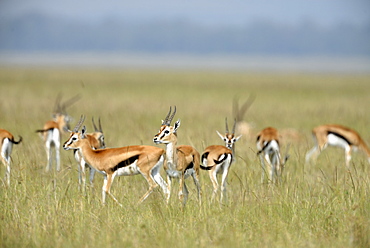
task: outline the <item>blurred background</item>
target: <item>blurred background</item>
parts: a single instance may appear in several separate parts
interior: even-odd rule
[[[257,1],[245,0],[213,1],[199,0],[154,0],[148,1],[138,0],[132,1],[122,0],[100,1],[82,0],[78,1],[66,0],[62,1],[50,0],[0,0],[0,64],[5,65],[66,65],[138,67],[207,68],[223,68],[249,70],[285,70],[370,72],[370,1],[366,0],[351,1],[343,0],[269,0]]]

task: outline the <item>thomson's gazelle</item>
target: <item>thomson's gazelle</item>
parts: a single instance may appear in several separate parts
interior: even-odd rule
[[[278,181],[280,181],[284,166],[289,157],[287,153],[282,160],[280,153],[279,135],[277,129],[271,127],[267,127],[260,132],[257,136],[257,148],[258,150],[257,155],[259,155],[263,171],[262,170],[261,182],[264,182],[265,173],[268,174],[270,182],[276,182],[276,177]]]
[[[61,105],[60,102],[60,95],[56,99],[56,104],[53,116],[53,120],[49,120],[44,124],[43,129],[36,130],[36,132],[41,133],[44,139],[47,158],[46,173],[51,169],[52,159],[52,148],[54,147],[55,152],[55,156],[56,166],[57,171],[60,171],[60,139],[62,134],[68,131],[71,118],[66,111],[66,107],[70,105],[75,102],[78,98],[77,96],[72,98]]]
[[[18,144],[22,141],[22,137],[20,136],[18,141],[14,141],[14,137],[10,132],[6,131],[8,130],[0,129],[0,134],[1,160],[5,167],[6,167],[5,176],[4,180],[9,187],[10,183],[10,172],[11,168],[10,168],[12,148],[13,144]]]
[[[318,156],[323,150],[329,146],[335,146],[343,148],[345,151],[345,163],[348,169],[350,163],[352,151],[358,149],[362,150],[367,156],[370,164],[370,150],[369,148],[357,132],[347,127],[335,124],[330,124],[326,125],[322,125],[315,127],[312,131],[313,138],[315,142],[315,146],[311,150],[307,152],[306,157],[307,164],[312,158],[316,160]]]
[[[94,168],[88,165],[78,150],[74,150],[74,154],[75,158],[78,163],[79,184],[80,186],[82,182],[83,191],[85,189],[86,183],[85,168],[89,166],[90,176],[89,175],[90,182],[90,186],[93,186],[93,182],[95,173],[96,172]],[[95,124],[95,123],[93,118],[92,121],[94,128],[94,132],[86,134],[86,136],[90,144],[93,149],[98,149],[105,148],[105,144],[103,130],[102,130],[100,118],[99,119],[99,129]]]
[[[141,174],[147,181],[149,185],[148,191],[143,195],[139,201],[139,204],[146,199],[158,185],[161,187],[167,200],[169,193],[167,186],[160,174],[160,169],[163,164],[165,157],[165,151],[159,147],[141,145],[116,148],[97,149],[97,150],[92,149],[86,135],[86,130],[85,125],[80,132],[78,131],[84,120],[82,116],[79,122],[71,133],[70,138],[64,143],[63,147],[65,150],[74,149],[78,149],[86,163],[91,166],[96,170],[104,175],[104,183],[102,189],[102,202],[105,203],[106,196],[107,194],[117,203],[122,206],[110,192],[110,189],[114,179],[117,176],[125,176]]]
[[[226,129],[225,136],[216,131],[220,138],[225,142],[225,146],[219,145],[212,145],[207,147],[204,151],[201,158],[203,166],[201,164],[200,168],[204,170],[208,170],[210,179],[213,185],[212,202],[217,194],[219,186],[217,179],[217,174],[222,174],[221,189],[221,194],[220,201],[221,203],[226,195],[226,186],[227,176],[231,165],[234,159],[234,143],[239,140],[241,136],[235,137],[234,133],[235,133],[236,120],[235,119],[232,132],[230,134],[228,127],[227,119],[225,119],[225,123]]]
[[[187,199],[188,195],[188,191],[185,183],[185,179],[190,175],[192,176],[198,192],[198,198],[201,204],[201,188],[199,180],[200,159],[200,155],[198,151],[191,146],[187,145],[181,145],[177,146],[177,131],[180,126],[180,120],[176,121],[175,125],[171,127],[171,122],[176,112],[176,106],[171,116],[171,108],[165,119],[162,122],[159,132],[154,137],[153,141],[157,144],[166,144],[166,163],[164,164],[164,168],[167,174],[167,180],[169,189],[171,192],[171,182],[172,178],[180,178],[179,189],[179,198],[185,206]]]

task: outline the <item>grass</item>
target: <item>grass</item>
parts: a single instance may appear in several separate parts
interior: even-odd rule
[[[370,243],[370,170],[364,154],[354,153],[350,171],[345,169],[343,150],[331,148],[322,153],[315,165],[304,165],[305,152],[313,146],[310,131],[314,126],[325,123],[338,123],[349,126],[358,131],[366,141],[370,141],[368,106],[370,102],[370,76],[346,74],[282,74],[231,72],[123,70],[68,68],[0,68],[0,127],[24,138],[24,143],[14,147],[10,188],[0,185],[0,247],[242,247],[368,247]],[[73,126],[81,114],[85,114],[88,131],[92,129],[91,116],[101,118],[107,146],[114,147],[136,144],[154,145],[152,139],[171,105],[177,105],[176,119],[180,117],[179,144],[191,144],[201,152],[208,145],[222,143],[215,131],[224,132],[224,117],[232,121],[231,100],[237,95],[241,101],[253,93],[257,97],[244,119],[253,125],[252,135],[245,135],[236,144],[237,162],[232,165],[228,180],[229,202],[222,206],[217,203],[211,204],[210,199],[212,186],[206,172],[200,171],[204,205],[199,206],[196,197],[196,190],[191,180],[186,180],[190,193],[188,203],[184,211],[180,211],[180,205],[176,195],[177,182],[173,188],[171,201],[168,207],[164,202],[161,190],[157,190],[141,205],[135,204],[148,187],[141,176],[116,178],[111,191],[125,207],[121,208],[109,199],[107,205],[101,206],[102,175],[96,175],[93,189],[88,189],[85,195],[78,190],[77,167],[71,152],[62,151],[62,171],[45,173],[46,157],[42,142],[35,132],[50,118],[58,92],[66,99],[79,94],[82,98],[68,109],[68,113],[74,117]],[[260,183],[261,168],[255,153],[255,133],[267,126],[273,126],[281,130],[293,130],[300,138],[283,137],[283,151],[290,142],[290,157],[280,186],[264,185]],[[2,166],[1,175],[5,172]]]

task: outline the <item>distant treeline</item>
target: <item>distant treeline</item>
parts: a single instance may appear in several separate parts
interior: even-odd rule
[[[261,21],[243,26],[223,26],[215,27],[203,26],[187,20],[175,20],[144,22],[124,21],[112,18],[112,19],[94,23],[65,19],[39,14],[30,14],[25,16],[9,19],[0,18],[0,50],[41,51],[99,51],[110,52],[115,51],[128,52],[147,52],[154,53],[166,52],[204,54],[213,54],[220,53],[252,55],[313,55],[370,56],[370,23],[362,26],[347,24],[345,23],[330,27],[321,27],[313,22],[307,21],[294,26],[278,24],[266,21]]]

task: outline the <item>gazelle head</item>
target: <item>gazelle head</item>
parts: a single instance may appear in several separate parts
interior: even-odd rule
[[[101,124],[100,117],[98,121],[99,125],[99,127],[98,129],[94,121],[94,118],[92,118],[92,121],[94,129],[94,133],[91,134],[93,135],[95,139],[99,141],[99,144],[101,148],[105,148],[105,144],[104,135]]]
[[[227,118],[225,118],[225,126],[226,130],[225,131],[225,135],[223,135],[217,131],[216,131],[220,138],[225,142],[225,146],[231,150],[233,150],[233,147],[234,143],[240,139],[242,135],[235,137],[235,133],[236,121],[235,119],[234,122],[233,128],[231,134],[229,131],[228,125]]]
[[[166,144],[174,142],[176,142],[177,138],[177,130],[180,126],[180,120],[177,120],[174,125],[175,126],[171,126],[171,124],[172,120],[175,115],[176,111],[176,106],[174,107],[174,111],[171,115],[172,110],[171,107],[167,115],[163,121],[162,119],[162,123],[159,132],[154,136],[153,141],[154,143],[159,144]]]
[[[55,122],[59,123],[59,126],[63,128],[64,131],[68,131],[69,129],[69,123],[72,119],[71,116],[68,115],[66,110],[68,106],[72,105],[74,103],[80,98],[79,95],[77,95],[64,102],[65,103],[61,104],[61,97],[60,93],[57,97],[53,113],[53,118]]]
[[[63,145],[64,150],[77,149],[79,149],[81,140],[84,139],[86,139],[86,127],[84,126],[81,131],[78,131],[80,128],[85,119],[84,115],[83,117],[82,115],[79,121],[75,127],[71,132],[71,134],[69,138]]]

